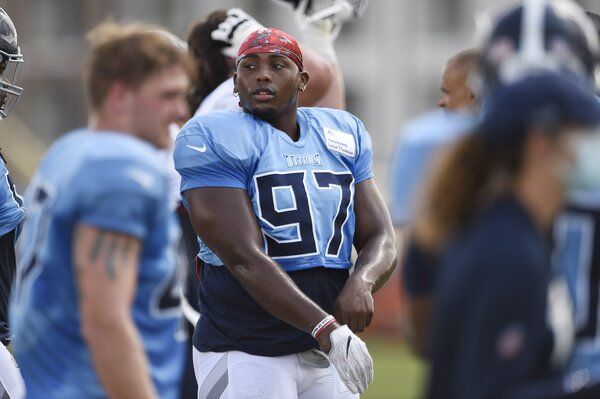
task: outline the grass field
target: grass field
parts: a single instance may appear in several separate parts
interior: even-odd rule
[[[366,342],[374,361],[374,381],[361,399],[414,399],[420,397],[425,370],[423,363],[417,360],[408,350],[405,345],[397,341],[388,340],[374,337],[370,337]]]

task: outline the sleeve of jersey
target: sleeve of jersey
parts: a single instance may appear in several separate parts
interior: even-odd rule
[[[372,143],[370,135],[366,130],[363,123],[357,118],[354,118],[357,124],[358,152],[355,164],[355,180],[356,184],[368,179],[373,178],[372,165]]]
[[[206,187],[227,187],[245,189],[247,185],[247,174],[245,164],[242,160],[240,154],[244,150],[239,143],[226,143],[218,142],[206,129],[197,123],[185,125],[175,143],[174,154],[175,168],[181,176],[181,193],[192,189]]]
[[[81,194],[78,199],[78,222],[102,229],[113,231],[144,239],[148,234],[159,211],[159,206],[168,206],[167,183],[165,177],[157,174],[147,168],[130,163],[103,163],[88,167],[84,177],[79,183],[79,189]]]

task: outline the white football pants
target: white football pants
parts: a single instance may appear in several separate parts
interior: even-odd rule
[[[2,344],[0,344],[0,398],[21,399],[25,397],[25,386],[18,367],[15,360],[6,347]]]
[[[219,353],[215,352],[201,352],[193,348],[193,358],[195,374],[198,385],[198,399],[357,399],[360,395],[351,393],[340,379],[334,367],[311,351],[295,354],[276,357],[256,356],[237,351]]]

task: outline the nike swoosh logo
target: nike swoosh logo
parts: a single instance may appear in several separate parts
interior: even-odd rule
[[[346,352],[346,358],[348,358],[349,352],[349,347],[352,339],[353,338],[349,336],[347,339]]]
[[[201,153],[204,153],[207,149],[206,145],[204,145],[201,147],[189,145],[187,145],[185,146],[193,150],[197,151]]]

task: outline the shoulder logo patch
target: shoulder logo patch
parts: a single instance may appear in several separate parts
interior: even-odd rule
[[[350,157],[356,157],[356,145],[355,140],[353,135],[348,133],[338,131],[325,127],[324,129],[324,133],[326,145],[331,151],[337,152]]]

